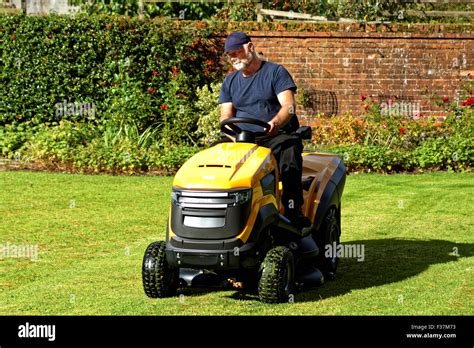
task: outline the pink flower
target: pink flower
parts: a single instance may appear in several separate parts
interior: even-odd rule
[[[388,102],[388,106],[391,106],[393,104],[393,100],[391,99],[389,99]]]

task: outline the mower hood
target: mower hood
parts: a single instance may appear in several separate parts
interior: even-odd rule
[[[188,189],[230,189],[246,187],[252,187],[254,181],[259,179],[256,173],[268,166],[268,170],[272,167],[271,160],[271,153],[270,149],[249,143],[221,143],[200,152],[189,159],[180,169],[177,173],[174,179],[173,186]]]

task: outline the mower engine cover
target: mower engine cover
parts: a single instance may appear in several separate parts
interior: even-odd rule
[[[269,149],[255,144],[245,143],[222,143],[197,154],[185,163],[177,173],[173,183],[172,202],[169,227],[169,233],[178,237],[194,239],[221,239],[236,238],[244,242],[248,239],[260,208],[266,204],[272,204],[277,208],[277,201],[279,194],[276,179],[277,164]]]

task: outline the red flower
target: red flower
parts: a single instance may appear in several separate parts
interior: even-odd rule
[[[442,98],[443,102],[445,102],[449,101],[449,97],[444,97]]]
[[[172,67],[172,72],[173,76],[174,76],[176,77],[179,73],[180,70],[175,66]]]
[[[150,87],[146,90],[151,93],[155,93],[157,91],[151,87]]]
[[[160,109],[167,109],[170,107],[167,105],[162,105],[161,104]]]
[[[461,106],[471,106],[474,102],[474,97],[469,97],[469,98],[461,103]]]
[[[361,95],[360,98],[363,102],[364,101],[367,99],[367,96],[363,95]]]
[[[152,70],[151,73],[153,76],[156,76],[160,73],[158,71],[154,70]]]
[[[192,49],[193,47],[193,49],[199,44],[200,40],[200,38],[196,38],[193,42],[191,46]]]
[[[405,133],[405,129],[404,128],[400,128],[399,131],[400,134],[404,134]]]

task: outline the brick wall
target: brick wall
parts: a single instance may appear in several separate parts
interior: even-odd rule
[[[311,123],[312,115],[318,112],[339,114],[350,110],[359,112],[362,110],[361,95],[370,96],[380,105],[383,111],[389,113],[397,110],[410,117],[442,115],[434,103],[435,99],[447,96],[452,100],[459,100],[463,84],[469,79],[468,74],[474,75],[474,37],[471,32],[472,26],[464,27],[462,32],[455,32],[447,25],[429,25],[409,26],[410,32],[403,31],[403,27],[383,27],[385,32],[380,32],[380,27],[362,29],[357,25],[334,31],[317,31],[259,30],[253,30],[248,32],[264,59],[283,64],[291,73],[299,89],[298,98],[299,102],[298,113],[303,123]],[[301,105],[304,99],[306,106]]]

